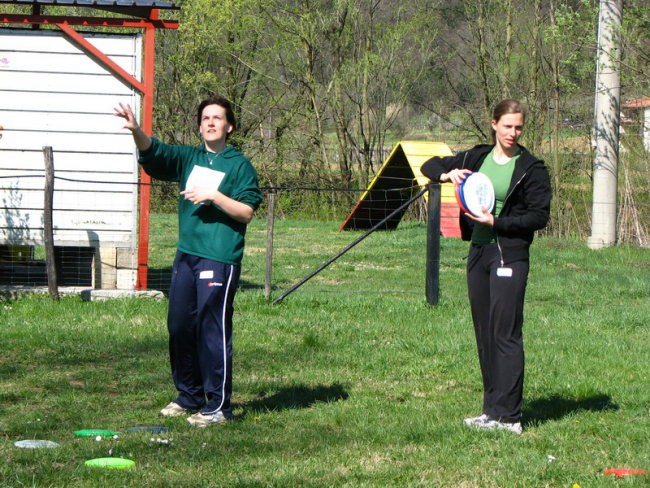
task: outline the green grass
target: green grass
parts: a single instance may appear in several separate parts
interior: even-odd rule
[[[167,360],[166,300],[132,299],[88,303],[69,296],[57,303],[42,295],[0,303],[2,338],[0,365],[0,486],[77,487],[145,486],[150,487],[420,486],[489,487],[614,487],[649,486],[650,476],[613,479],[602,474],[603,468],[634,467],[650,470],[650,387],[650,250],[620,246],[592,252],[581,242],[545,238],[535,241],[527,297],[525,335],[526,346],[525,431],[521,437],[501,432],[475,432],[462,427],[462,418],[480,410],[481,386],[465,290],[465,243],[442,239],[440,304],[432,308],[424,299],[426,228],[417,224],[403,224],[397,232],[375,233],[278,305],[271,305],[263,295],[265,223],[258,219],[251,228],[242,280],[246,285],[236,296],[234,396],[236,422],[197,431],[179,419],[161,419],[156,412],[174,396]],[[336,232],[339,224],[289,220],[276,222],[274,266],[275,297],[361,234]],[[169,266],[173,250],[174,219],[156,217],[152,246],[160,267]],[[105,456],[111,454],[136,460],[136,468],[126,471],[94,470],[83,466],[86,459]],[[85,428],[109,428],[120,432],[119,438],[101,441],[73,436],[73,431]],[[62,444],[59,449],[32,450],[13,447],[20,439],[48,439]],[[167,434],[128,433],[127,428],[139,425],[162,425],[171,428]],[[153,436],[172,440],[168,446],[150,440]]]

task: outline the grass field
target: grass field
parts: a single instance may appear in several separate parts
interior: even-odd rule
[[[263,295],[265,223],[258,219],[251,228],[242,281],[246,285],[237,295],[235,323],[234,396],[236,422],[203,430],[192,428],[181,419],[161,419],[157,411],[174,396],[167,359],[166,300],[130,299],[83,303],[79,297],[66,297],[57,303],[42,295],[0,302],[2,341],[0,348],[0,487],[319,487],[323,486],[524,487],[649,487],[650,475],[618,479],[601,473],[608,467],[650,468],[650,249],[619,247],[592,251],[582,242],[538,238],[533,248],[524,333],[526,342],[525,433],[519,437],[505,432],[476,432],[463,427],[462,418],[480,413],[481,385],[465,290],[464,273],[466,243],[442,239],[440,304],[431,308],[424,299],[425,226],[405,223],[395,232],[375,233],[278,305],[271,305]],[[275,297],[359,235],[336,232],[339,222],[277,221],[274,260]],[[152,263],[161,269],[169,265],[174,245],[172,220],[158,216],[152,234]],[[85,460],[110,455],[133,459],[137,466],[129,470],[100,470],[84,467]],[[19,449],[13,443],[25,439],[47,439],[61,444],[58,449]],[[117,440],[76,437],[72,432],[90,428],[119,431]],[[129,427],[168,426],[167,433],[129,432]]]

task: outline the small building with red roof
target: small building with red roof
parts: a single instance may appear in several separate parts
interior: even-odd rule
[[[650,97],[646,97],[628,101],[623,104],[622,107],[625,117],[624,118],[632,121],[632,124],[639,126],[639,130],[645,150],[650,152]]]

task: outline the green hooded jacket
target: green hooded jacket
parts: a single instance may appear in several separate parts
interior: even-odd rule
[[[183,190],[190,175],[195,167],[215,171],[206,173],[215,177],[211,185],[217,185],[220,192],[257,210],[263,199],[259,186],[257,174],[249,160],[239,151],[230,145],[218,154],[209,153],[204,145],[194,146],[169,145],[152,137],[152,145],[146,150],[140,152],[139,162],[148,175],[161,180],[179,182],[179,191]],[[246,224],[233,219],[213,204],[194,204],[179,194],[178,203],[179,231],[178,251],[224,263],[237,265],[241,264],[245,242]],[[206,182],[212,179],[202,176],[201,180]]]

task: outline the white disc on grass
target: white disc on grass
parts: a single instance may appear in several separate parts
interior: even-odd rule
[[[27,448],[31,449],[42,448],[57,448],[61,446],[57,443],[52,441],[44,440],[22,440],[14,443],[15,446],[21,448]]]

